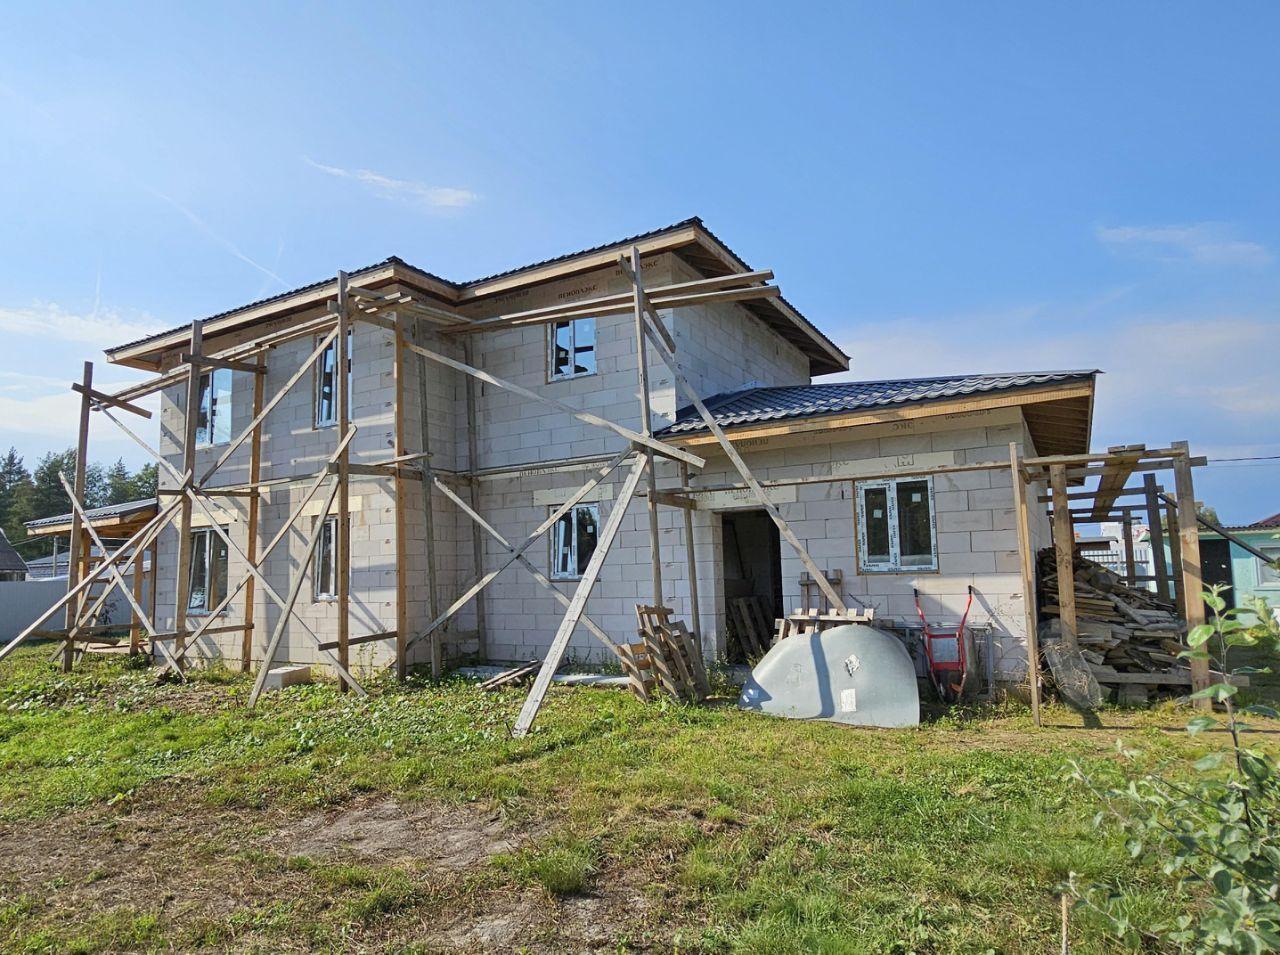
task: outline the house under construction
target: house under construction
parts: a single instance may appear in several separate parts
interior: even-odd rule
[[[635,636],[637,604],[667,607],[688,624],[704,657],[724,659],[738,651],[728,637],[750,627],[739,602],[749,598],[770,622],[799,610],[838,620],[858,616],[907,627],[915,618],[914,590],[931,618],[957,618],[973,587],[972,623],[991,632],[989,669],[996,682],[1023,683],[1038,669],[1034,554],[1056,540],[1069,582],[1075,519],[1108,520],[1131,475],[1172,471],[1171,503],[1156,501],[1165,527],[1181,526],[1180,564],[1165,573],[1183,594],[1199,591],[1190,450],[1183,444],[1089,452],[1097,371],[1077,370],[824,383],[813,379],[849,370],[849,358],[781,295],[771,271],[752,269],[697,218],[471,282],[452,282],[394,258],[108,350],[107,361],[152,373],[149,380],[109,395],[94,387],[91,364],[75,387],[83,398],[79,461],[83,470],[92,416],[109,418],[160,463],[160,500],[126,527],[103,527],[78,508],[70,518],[72,561],[63,629],[34,630],[63,640],[66,666],[91,632],[96,586],[109,582],[137,592],[138,554],[152,553],[152,606],[135,601],[135,641],[176,672],[200,659],[220,658],[260,673],[285,661],[325,665],[353,690],[370,670],[428,664],[435,673],[454,660],[544,661],[516,732],[527,731],[554,671],[565,659],[607,660]],[[108,557],[88,558],[104,535],[129,539]],[[1069,594],[1060,595],[1064,636],[1075,637]],[[139,399],[160,394],[159,433]],[[1188,600],[1185,615],[1196,623],[1200,601]],[[82,469],[71,491],[78,503],[84,493]]]

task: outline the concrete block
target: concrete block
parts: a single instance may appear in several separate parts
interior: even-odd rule
[[[264,690],[281,690],[288,686],[312,683],[311,667],[307,665],[287,665],[269,670],[264,683]]]

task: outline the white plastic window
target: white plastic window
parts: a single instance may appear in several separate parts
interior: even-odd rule
[[[599,525],[599,504],[578,504],[562,516],[551,529],[551,578],[564,580],[580,578],[597,546]]]
[[[199,383],[199,399],[197,407],[196,441],[197,447],[204,448],[229,443],[231,436],[231,412],[232,372],[228,369],[218,368],[202,374]]]
[[[855,487],[858,524],[857,539],[860,569],[864,572],[891,572],[932,571],[937,569],[936,523],[932,478],[922,477],[857,482]]]
[[[1259,550],[1268,555],[1273,563],[1266,563],[1258,559],[1258,581],[1260,586],[1275,587],[1280,587],[1280,570],[1275,566],[1275,562],[1280,560],[1280,546],[1259,546]]]
[[[336,598],[336,517],[326,517],[323,522],[313,561],[313,583],[315,599],[320,600]]]
[[[549,341],[549,368],[548,379],[554,381],[596,374],[596,330],[594,317],[553,323],[551,327]]]
[[[337,381],[335,372],[337,348],[336,338],[321,354],[316,361],[315,378],[315,428],[331,427],[337,425],[336,387]],[[348,415],[350,416],[352,393],[351,359],[352,337],[349,331],[347,345],[347,372],[346,391]]]
[[[228,570],[228,548],[226,542],[213,529],[202,529],[191,532],[192,545],[189,572],[189,588],[188,611],[207,613],[221,602],[226,593]]]

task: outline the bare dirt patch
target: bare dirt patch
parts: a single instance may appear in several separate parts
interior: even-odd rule
[[[408,861],[444,869],[461,869],[480,863],[494,855],[515,851],[539,833],[528,829],[516,831],[507,825],[498,811],[478,806],[413,806],[388,797],[369,802],[351,804],[322,813],[311,814],[284,827],[265,846],[285,855],[300,855],[316,858],[344,855],[387,862]]]

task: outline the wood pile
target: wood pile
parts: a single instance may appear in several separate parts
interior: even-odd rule
[[[763,656],[772,645],[775,637],[775,620],[772,608],[772,601],[760,596],[749,596],[728,599],[729,638],[738,645],[741,660],[752,663]]]
[[[1162,600],[1149,591],[1128,586],[1118,575],[1101,565],[1075,554],[1073,564],[1079,650],[1096,677],[1103,682],[1117,674],[1163,673],[1186,664],[1176,656],[1184,647],[1185,625],[1172,602]],[[1058,618],[1058,578],[1054,549],[1046,548],[1038,554],[1038,576],[1042,601],[1041,618]],[[1053,619],[1041,624],[1041,636],[1045,639],[1055,639],[1061,635],[1060,621]]]

